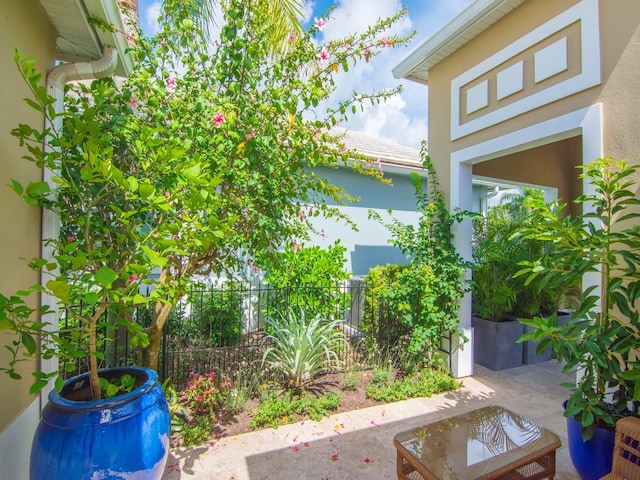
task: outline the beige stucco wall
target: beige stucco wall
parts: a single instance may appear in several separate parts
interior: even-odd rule
[[[570,112],[602,102],[603,106],[603,149],[606,156],[631,158],[634,162],[640,161],[640,115],[640,91],[636,81],[640,73],[640,9],[636,0],[601,0],[599,4],[602,83],[550,104],[542,106],[500,123],[451,141],[451,81],[483,60],[507,47],[527,33],[579,2],[575,0],[528,0],[469,43],[431,69],[429,73],[429,139],[430,153],[448,197],[450,185],[449,161],[451,153]],[[550,180],[541,183],[554,186],[575,196],[575,186],[569,187],[566,178],[551,179],[554,174],[565,175],[577,161],[581,161],[579,148],[567,149],[567,144],[560,142],[553,153],[548,146],[543,156],[537,155],[541,151],[516,154],[501,161],[507,176],[509,160],[541,162],[541,167],[527,176],[526,169],[520,171],[521,181],[541,184],[538,171],[548,171]],[[494,162],[493,167],[474,165],[474,173],[480,173],[483,168],[492,169],[493,175],[499,162]],[[571,154],[563,165],[549,164],[556,157],[559,162],[564,154]]]
[[[53,66],[55,50],[55,32],[39,2],[35,0],[1,0],[0,5],[0,113],[0,220],[3,230],[0,236],[0,254],[3,273],[0,277],[0,292],[9,295],[38,281],[38,276],[27,267],[23,258],[30,259],[40,254],[40,213],[37,207],[29,207],[7,186],[12,178],[24,182],[41,180],[41,171],[32,164],[20,158],[27,152],[19,147],[17,139],[9,134],[19,123],[27,123],[42,130],[43,117],[26,105],[22,99],[30,95],[13,60],[14,49],[32,55],[37,61],[39,67],[44,73]],[[27,361],[22,365],[25,381],[18,382],[0,373],[0,435],[23,413],[36,397],[28,395],[28,391],[32,378],[29,373],[36,365],[34,361]],[[10,355],[3,346],[12,340],[3,332],[0,336],[0,364],[5,365]]]

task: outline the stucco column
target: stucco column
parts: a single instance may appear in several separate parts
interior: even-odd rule
[[[452,338],[452,349],[451,358],[452,374],[458,378],[473,375],[473,367],[474,363],[473,348],[474,343],[473,332],[471,325],[471,294],[469,291],[461,300],[459,314],[460,327],[459,325],[460,336]],[[461,209],[471,211],[472,207],[472,166],[466,164],[451,162],[450,179],[450,210]],[[468,218],[461,223],[454,225],[454,244],[459,254],[466,260],[471,260],[472,256],[471,244],[472,236],[472,220]],[[468,270],[465,275],[465,279],[470,279],[472,273]]]

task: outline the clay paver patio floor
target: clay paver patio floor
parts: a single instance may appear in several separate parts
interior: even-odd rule
[[[457,391],[423,398],[382,405],[336,415],[318,422],[307,421],[225,438],[203,446],[171,450],[163,480],[350,480],[364,479],[371,480],[396,479],[396,452],[392,442],[395,435],[425,423],[490,404],[498,404],[532,420],[552,431],[561,438],[562,446],[557,453],[557,480],[580,479],[571,463],[566,446],[566,428],[561,406],[568,393],[567,389],[560,386],[562,382],[573,381],[573,377],[562,373],[555,360],[547,362],[499,371],[492,371],[476,364],[474,376],[462,379],[465,386]]]

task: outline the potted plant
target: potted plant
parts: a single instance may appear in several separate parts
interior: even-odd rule
[[[303,33],[287,35],[282,59],[271,56],[265,41],[272,29],[270,9],[237,0],[224,4],[224,26],[214,49],[190,17],[196,9],[192,1],[166,0],[157,34],[152,38],[138,38],[129,44],[135,66],[128,79],[106,79],[69,86],[65,111],[58,111],[31,59],[17,55],[18,64],[34,96],[26,101],[44,115],[46,127],[20,125],[13,133],[29,150],[25,158],[52,173],[51,182],[13,183],[13,189],[29,203],[59,216],[62,231],[46,241],[51,253],[30,263],[45,276],[41,284],[0,299],[0,329],[16,332],[12,361],[1,369],[18,378],[15,367],[24,354],[59,359],[63,369],[74,370],[79,362],[89,373],[68,388],[58,376],[52,398],[81,386],[91,392],[80,408],[98,407],[100,432],[114,415],[116,402],[145,386],[150,373],[102,372],[104,346],[114,344],[104,331],[125,330],[145,365],[157,364],[162,328],[193,275],[246,268],[247,258],[262,250],[273,251],[288,238],[310,231],[300,202],[319,203],[313,215],[341,215],[323,200],[329,196],[338,203],[352,197],[305,167],[335,166],[352,155],[327,129],[364,101],[376,103],[397,89],[353,97],[326,111],[326,117],[307,122],[307,113],[335,90],[334,75],[360,59],[367,61],[384,48],[405,45],[411,36],[391,35],[378,40],[405,12],[380,20],[365,33],[319,47],[314,38],[318,25]],[[86,441],[78,434],[82,444],[103,444],[101,455],[68,446],[68,452],[90,463],[99,457],[110,463],[116,443],[121,454],[154,448],[132,448],[132,442]],[[73,466],[66,472],[57,471],[58,455],[33,450],[37,471],[56,478],[93,477]],[[61,329],[55,312],[45,307],[36,311],[27,297],[46,293],[70,320]],[[152,322],[145,331],[132,318],[134,307],[153,304]],[[381,179],[383,173],[356,155],[353,170]],[[150,269],[161,270],[148,299],[138,294],[138,284],[149,281]],[[38,372],[32,391],[42,388],[59,372]],[[97,466],[134,477],[135,469],[108,464]],[[146,431],[146,437],[168,447],[168,435]],[[88,21],[103,29],[115,28],[93,18]],[[167,456],[152,458],[156,471]],[[168,425],[161,413],[153,424]],[[106,393],[124,393],[105,400]]]
[[[640,229],[638,221],[637,175],[640,167],[623,160],[601,158],[583,167],[582,179],[588,180],[591,190],[576,199],[584,210],[578,216],[563,215],[566,204],[545,205],[542,201],[534,205],[537,220],[520,234],[528,238],[554,245],[535,261],[523,262],[524,267],[517,275],[526,277],[527,282],[538,280],[543,287],[552,289],[582,281],[584,286],[578,305],[565,325],[559,323],[556,314],[523,321],[535,329],[521,338],[540,342],[539,349],[550,345],[566,371],[578,372],[576,383],[570,385],[570,394],[565,408],[569,437],[569,449],[576,468],[583,478],[599,478],[610,471],[613,445],[613,432],[617,419],[626,415],[638,416],[640,412],[640,361],[638,355],[640,340],[640,313],[638,309],[640,296]]]
[[[131,167],[127,153],[125,118],[118,113],[124,98],[113,94],[113,80],[108,79],[77,87],[75,94],[67,97],[67,107],[63,113],[50,108],[54,101],[42,86],[33,59],[16,54],[16,61],[33,94],[30,105],[44,113],[48,126],[43,132],[22,124],[12,132],[30,152],[25,158],[53,172],[51,184],[43,181],[24,185],[14,180],[11,187],[28,202],[56,215],[60,222],[60,234],[45,241],[51,255],[31,260],[29,267],[41,272],[42,282],[8,297],[0,295],[0,328],[15,332],[16,339],[11,347],[13,358],[3,370],[19,380],[15,367],[25,354],[59,361],[60,370],[34,372],[33,394],[43,388],[55,377],[55,389],[51,391],[32,444],[30,475],[31,480],[50,478],[110,478],[114,475],[161,478],[169,449],[169,411],[157,374],[147,368],[133,367],[102,370],[108,327],[126,329],[132,346],[142,346],[148,341],[142,327],[133,320],[131,312],[135,306],[146,301],[138,293],[138,283],[149,275],[153,266],[145,246],[156,229],[148,227],[149,200],[137,189],[133,189],[125,174]],[[39,302],[28,297],[44,294],[53,300],[37,310],[28,306]],[[61,372],[85,372],[65,381]],[[119,120],[123,131],[113,127]],[[61,321],[58,309],[66,319]]]
[[[550,360],[552,353],[550,347],[538,350],[538,343],[531,340],[517,342],[518,337],[531,328],[518,320],[532,318],[537,315],[547,315],[568,304],[570,284],[556,289],[541,286],[535,278],[526,283],[523,277],[515,275],[520,269],[519,263],[537,258],[550,246],[550,242],[536,241],[517,234],[537,220],[528,207],[529,199],[543,200],[542,190],[526,188],[519,192],[503,195],[500,204],[490,208],[487,218],[474,224],[475,241],[473,252],[476,263],[474,268],[473,311],[472,323],[475,330],[476,341],[474,350],[477,362],[496,370]]]
[[[517,343],[517,339],[523,334],[523,326],[515,318],[506,316],[514,307],[517,293],[513,286],[511,276],[516,271],[509,251],[510,247],[508,239],[511,234],[512,221],[494,218],[490,215],[488,219],[478,219],[474,221],[475,238],[473,252],[474,262],[472,292],[472,304],[473,308],[472,325],[474,329],[474,356],[475,362],[494,370],[501,370],[522,365],[522,345]]]

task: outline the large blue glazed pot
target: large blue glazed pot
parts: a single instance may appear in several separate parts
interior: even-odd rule
[[[615,434],[614,432],[603,428],[597,427],[593,437],[585,443],[581,436],[581,423],[573,418],[568,417],[566,421],[567,425],[568,441],[568,446],[571,459],[575,468],[582,480],[597,480],[611,472]]]
[[[126,373],[136,377],[139,387],[130,392],[113,398],[96,401],[70,400],[75,394],[88,386],[89,379],[87,374],[74,377],[66,381],[60,393],[53,391],[49,394],[49,402],[45,407],[32,444],[30,467],[30,480],[91,480],[152,480],[161,478],[168,455],[170,439],[170,422],[168,406],[156,373],[149,369],[138,367],[103,369],[99,376],[109,379],[116,378]]]

